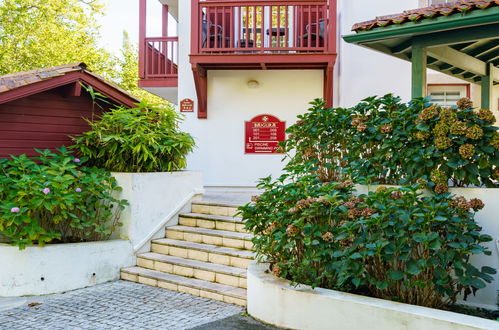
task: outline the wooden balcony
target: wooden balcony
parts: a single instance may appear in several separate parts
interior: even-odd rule
[[[320,69],[325,71],[324,98],[332,105],[332,91],[333,69],[336,58],[337,23],[336,18],[336,0],[286,0],[282,1],[260,0],[245,1],[239,0],[191,0],[191,48],[190,61],[192,65],[198,96],[198,118],[207,118],[207,70],[232,70],[255,69],[259,70],[286,69]]]
[[[147,37],[146,24],[146,10],[147,0],[140,0],[139,54],[139,87],[145,89],[174,103],[177,103],[178,87],[178,36],[168,36],[168,5],[162,5],[162,16],[163,20],[161,37]]]

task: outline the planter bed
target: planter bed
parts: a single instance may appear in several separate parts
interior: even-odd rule
[[[430,329],[434,330],[445,329],[461,330],[482,329],[499,329],[499,322],[461,314],[362,296],[337,291],[311,287],[302,285],[295,287],[288,281],[277,277],[267,272],[268,265],[253,263],[248,267],[248,313],[257,319],[276,326],[295,329],[331,329],[354,330],[363,329],[378,330],[397,330],[404,329],[411,330]]]
[[[31,295],[43,295],[64,292],[119,279],[120,269],[135,264],[132,246],[129,241],[121,240],[111,241],[47,245],[43,247],[28,246],[25,250],[21,250],[17,247],[4,244],[0,244],[0,258],[2,266],[0,268],[0,297],[11,297]]]

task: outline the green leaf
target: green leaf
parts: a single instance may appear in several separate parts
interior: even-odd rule
[[[404,278],[404,273],[401,271],[389,271],[388,274],[389,278],[396,281],[400,280]]]

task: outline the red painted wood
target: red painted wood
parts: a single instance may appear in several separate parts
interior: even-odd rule
[[[88,124],[81,118],[96,118],[101,112],[100,108],[94,106],[89,94],[82,90],[81,96],[67,96],[67,85],[55,89],[32,95],[16,100],[0,104],[0,159],[13,155],[26,154],[30,156],[36,155],[33,148],[53,150],[64,145],[69,146],[72,142],[69,136],[80,134],[89,129]]]
[[[145,40],[146,36],[147,16],[147,0],[139,0],[139,55],[138,59],[139,63],[139,78],[145,78]]]

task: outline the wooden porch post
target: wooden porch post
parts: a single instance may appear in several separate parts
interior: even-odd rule
[[[481,108],[486,109],[490,109],[491,107],[491,102],[493,87],[492,67],[492,63],[487,64],[487,75],[481,77]]]
[[[145,48],[146,28],[147,20],[146,22],[147,10],[147,0],[140,0],[139,3],[139,54],[138,58],[139,64],[139,76],[140,80],[145,78]]]
[[[413,44],[412,51],[412,99],[416,98],[425,97],[427,88],[426,89],[427,77],[426,69],[427,65],[427,56],[426,49],[420,45],[416,44]]]
[[[168,5],[163,5],[162,8],[162,35],[163,37],[167,37],[168,35],[168,15],[169,9]]]

